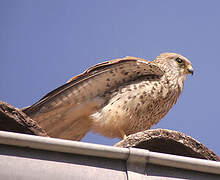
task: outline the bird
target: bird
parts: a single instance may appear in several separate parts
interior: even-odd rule
[[[149,129],[160,121],[169,111],[177,101],[180,95],[183,90],[184,82],[188,74],[193,75],[194,71],[190,61],[185,57],[179,54],[167,52],[159,55],[152,61],[136,57],[128,56],[104,62],[93,66],[82,73],[72,78],[66,83],[47,94],[33,105],[23,109],[23,112],[37,122],[48,134],[51,137],[80,141],[90,131],[100,134],[106,137],[113,138],[125,139],[128,135]]]

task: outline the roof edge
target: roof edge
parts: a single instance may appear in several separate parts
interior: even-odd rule
[[[95,144],[82,142],[59,139],[53,138],[36,136],[32,135],[22,134],[10,132],[0,131],[0,144],[31,148],[34,149],[44,150],[74,154],[92,156],[117,159],[123,160],[127,161],[128,160],[138,161],[165,166],[184,169],[215,174],[220,174],[220,162],[218,162],[207,160],[193,158],[180,156],[161,153],[152,152],[147,150],[135,148],[123,148],[104,145]]]

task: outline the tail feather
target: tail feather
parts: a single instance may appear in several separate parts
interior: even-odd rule
[[[75,119],[73,123],[69,126],[64,128],[66,129],[62,131],[62,130],[64,127],[59,130],[61,131],[56,131],[56,137],[58,134],[59,138],[66,139],[74,140],[79,141],[91,130],[91,120],[88,118],[84,117],[81,118]],[[53,132],[53,130],[50,131]]]
[[[28,111],[28,108],[24,109],[23,111],[34,120],[38,122],[38,123],[47,133],[50,137],[60,138],[80,141],[91,129],[92,125],[92,120],[90,117],[90,115],[98,110],[103,103],[103,99],[102,101],[101,98],[94,98],[96,99],[89,100],[83,103],[76,105],[67,104],[56,108],[48,109],[45,113],[44,109],[38,109],[35,111],[31,105],[29,108],[32,108],[32,111]]]

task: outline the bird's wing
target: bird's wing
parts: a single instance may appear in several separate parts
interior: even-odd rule
[[[90,68],[83,73],[71,79],[65,84],[50,92],[39,101],[33,105],[23,110],[28,115],[39,123],[41,127],[45,129],[50,136],[78,140],[84,136],[90,129],[89,115],[90,115],[99,109],[105,104],[105,99],[101,96],[106,92],[119,86],[124,83],[135,80],[143,76],[152,75],[161,76],[165,73],[157,66],[151,62],[140,58],[132,57],[126,57],[124,58],[118,59],[98,64]],[[61,134],[69,134],[64,136]],[[80,130],[83,133],[79,133]],[[74,135],[77,134],[77,137]],[[77,122],[81,121],[81,123]]]

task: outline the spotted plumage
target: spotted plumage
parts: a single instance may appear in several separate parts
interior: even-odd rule
[[[189,60],[181,55],[173,53],[164,53],[159,56],[152,62],[144,59],[133,57],[127,57],[106,62],[93,66],[83,73],[73,78],[62,86],[49,93],[38,102],[28,108],[24,109],[24,112],[39,123],[47,132],[50,136],[68,139],[81,140],[85,135],[90,130],[108,137],[112,137],[125,138],[127,135],[148,129],[161,120],[168,112],[176,102],[183,89],[183,85],[187,74],[193,73],[193,69]]]

